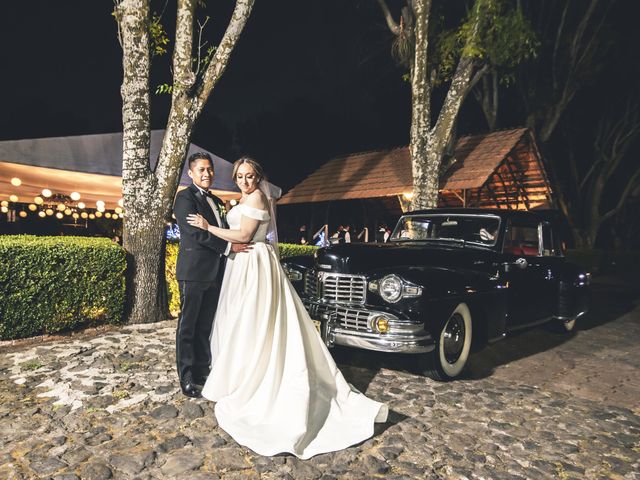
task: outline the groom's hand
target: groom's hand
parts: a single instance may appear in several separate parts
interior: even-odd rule
[[[248,251],[252,249],[253,247],[253,243],[232,243],[231,246],[231,252],[238,253],[240,253]]]

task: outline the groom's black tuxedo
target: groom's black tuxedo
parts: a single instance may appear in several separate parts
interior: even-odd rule
[[[188,382],[200,381],[208,374],[211,357],[209,337],[212,329],[226,257],[225,256],[229,243],[201,229],[192,226],[187,223],[187,215],[199,213],[212,225],[227,228],[222,214],[220,225],[207,199],[209,195],[219,212],[223,201],[207,192],[205,196],[194,184],[178,193],[174,205],[174,212],[180,231],[180,243],[176,269],[176,275],[180,289],[181,310],[176,337],[176,358],[178,373],[182,385]]]

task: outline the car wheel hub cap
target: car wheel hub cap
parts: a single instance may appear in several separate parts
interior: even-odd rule
[[[458,360],[463,349],[465,337],[465,328],[463,319],[461,315],[457,314],[450,318],[445,328],[443,339],[444,340],[443,344],[444,356],[448,363],[453,364]]]

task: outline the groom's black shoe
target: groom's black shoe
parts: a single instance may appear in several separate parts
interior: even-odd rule
[[[193,383],[200,387],[203,387],[206,382],[208,375],[194,375],[194,379]]]
[[[186,396],[193,398],[199,398],[202,396],[200,390],[195,384],[191,382],[189,382],[181,384],[182,393]]]
[[[199,398],[202,396],[200,390],[193,380],[189,379],[181,383],[181,387],[182,393],[186,396],[193,398]]]

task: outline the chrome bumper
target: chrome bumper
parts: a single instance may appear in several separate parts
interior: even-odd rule
[[[303,298],[303,302],[312,319],[321,320],[321,335],[329,349],[335,345],[339,345],[383,352],[412,353],[424,353],[432,351],[435,347],[432,337],[418,324],[399,319],[393,315],[385,312],[371,310],[363,306],[352,307],[313,301]],[[341,315],[350,308],[361,313],[367,313],[372,316],[383,315],[388,318],[390,328],[388,333],[375,332],[370,328],[354,328],[345,327],[346,321],[341,321]]]

